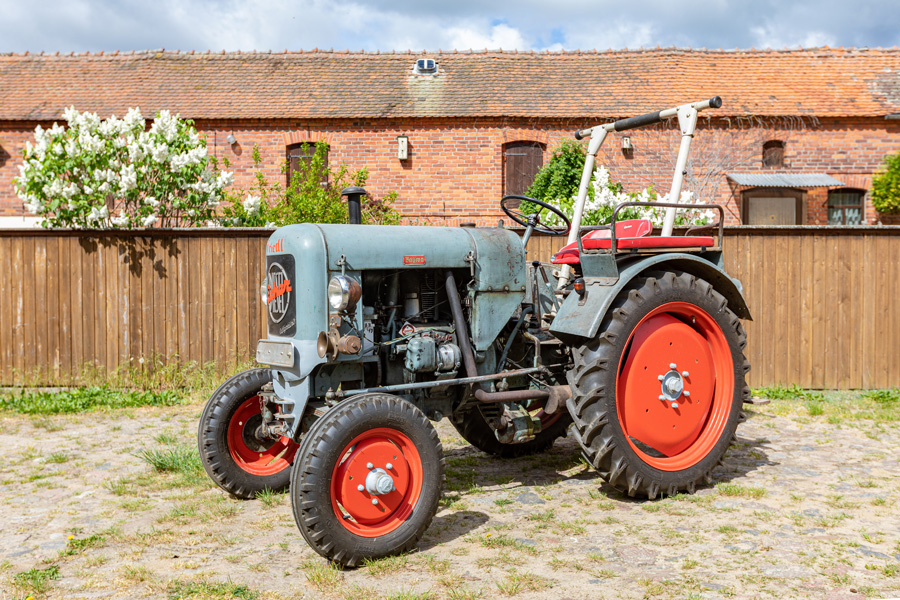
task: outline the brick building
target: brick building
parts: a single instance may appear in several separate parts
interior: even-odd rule
[[[195,120],[213,155],[230,158],[238,187],[249,185],[253,171],[251,148],[258,145],[268,177],[280,178],[283,161],[307,142],[326,141],[331,162],[370,169],[369,192],[380,196],[392,190],[399,193],[398,208],[409,218],[443,225],[469,221],[492,225],[501,214],[497,204],[504,193],[522,192],[558,140],[585,126],[719,95],[726,101],[722,109],[702,113],[686,186],[700,198],[725,204],[729,224],[846,224],[891,222],[873,211],[867,193],[884,154],[900,151],[900,49],[819,49],[774,51],[657,50],[544,53],[475,52],[395,53],[308,52],[203,54],[156,51],[123,54],[45,55],[0,55],[0,222],[21,223],[22,207],[12,187],[22,149],[36,125],[51,126],[66,105],[108,116],[138,105],[147,117],[164,108]],[[610,137],[598,158],[629,191],[651,185],[662,192],[669,188],[679,136],[670,123],[629,132],[630,151],[619,134]],[[399,135],[408,140],[408,158],[398,159]]]

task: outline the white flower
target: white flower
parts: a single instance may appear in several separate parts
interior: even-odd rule
[[[254,215],[258,213],[260,208],[261,199],[257,196],[248,195],[246,199],[241,203],[249,215]]]
[[[228,186],[232,184],[234,180],[234,176],[232,172],[222,171],[218,173],[215,183],[216,187],[220,189]]]
[[[156,223],[158,219],[157,215],[151,213],[151,214],[144,218],[142,222],[143,227],[149,227]]]
[[[144,203],[153,207],[154,208],[158,207],[160,203],[155,197],[151,196],[146,196],[148,197],[144,198]]]
[[[91,212],[87,217],[87,221],[90,222],[100,221],[106,219],[109,213],[107,206],[104,205],[98,209],[97,207],[92,207]]]
[[[121,227],[129,223],[129,219],[128,215],[121,215],[115,216],[110,219],[111,224],[117,227]]]

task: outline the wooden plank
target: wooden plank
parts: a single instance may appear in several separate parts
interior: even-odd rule
[[[69,385],[76,384],[84,362],[84,321],[88,315],[85,298],[83,290],[82,264],[84,252],[79,238],[70,237],[66,238],[67,244],[68,265],[70,273],[70,280],[68,288],[71,309],[70,370]]]
[[[185,241],[188,250],[185,254],[189,264],[189,279],[188,283],[189,295],[189,348],[188,359],[202,364],[202,339],[200,329],[200,299],[201,281],[199,243],[198,238],[190,238]]]
[[[56,362],[54,382],[58,385],[67,381],[68,375],[71,371],[71,322],[72,318],[70,289],[71,281],[71,255],[69,243],[73,238],[59,236],[54,238],[56,260],[53,265],[55,271],[54,278],[58,281],[56,293],[59,321],[56,343]]]
[[[246,237],[242,236],[236,239],[237,263],[236,277],[237,297],[237,336],[235,350],[240,356],[245,356],[249,334],[249,325],[250,298],[248,292],[248,245]]]
[[[239,308],[237,304],[237,279],[236,275],[237,255],[237,244],[235,238],[231,237],[225,240],[225,255],[224,259],[225,269],[224,273],[225,291],[223,295],[225,312],[225,328],[224,343],[229,359],[229,364],[233,364],[237,345],[237,314]]]
[[[224,248],[226,240],[220,237],[212,240],[213,244],[213,255],[212,264],[214,276],[213,283],[213,305],[214,317],[213,336],[214,358],[219,365],[223,366],[229,363],[228,348],[226,340],[225,323],[225,300],[226,296],[225,279],[225,253]]]
[[[189,328],[190,306],[190,284],[189,277],[190,271],[188,258],[190,250],[188,239],[180,239],[179,244],[179,252],[176,262],[177,270],[178,324],[179,330],[178,335],[179,361],[186,364],[190,359],[190,335]]]
[[[15,238],[13,242],[13,247],[11,257],[11,269],[14,294],[14,302],[13,306],[15,327],[14,331],[13,350],[15,357],[15,371],[14,382],[18,385],[23,382],[23,374],[27,360],[25,352],[28,334],[26,330],[26,319],[24,301],[26,280],[25,249],[25,238]]]
[[[0,385],[12,385],[13,373],[13,344],[14,340],[13,287],[12,277],[3,275],[11,274],[10,258],[12,237],[0,237]]]
[[[166,297],[166,279],[164,275],[165,265],[164,261],[165,251],[159,238],[151,238],[153,253],[150,262],[150,270],[148,278],[151,282],[150,291],[152,299],[152,308],[149,320],[145,319],[145,323],[152,323],[153,338],[152,349],[152,358],[155,366],[156,360],[166,356],[167,352],[165,326],[167,314]]]
[[[215,359],[213,347],[214,307],[213,279],[215,272],[212,260],[212,248],[214,240],[207,238],[198,238],[201,259],[200,280],[200,329],[199,333],[201,338],[201,364]]]

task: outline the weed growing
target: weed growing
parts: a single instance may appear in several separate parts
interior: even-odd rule
[[[238,585],[231,582],[219,583],[204,581],[192,582],[172,581],[167,588],[167,600],[258,600],[260,594],[244,585]]]
[[[38,594],[44,594],[50,589],[51,582],[59,578],[59,567],[54,564],[44,569],[39,569],[33,568],[17,574],[13,579],[14,583],[25,590]]]

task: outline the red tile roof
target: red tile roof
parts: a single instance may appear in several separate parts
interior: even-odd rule
[[[165,108],[195,119],[490,117],[501,116],[554,118],[617,117],[633,115],[715,95],[725,98],[721,116],[745,115],[879,116],[900,112],[900,49],[823,49],[744,51],[662,49],[629,51],[538,53],[493,52],[363,53],[321,51],[208,54],[153,51],[123,54],[42,55],[28,54],[0,55],[0,120],[57,120],[64,106],[122,116],[130,106],[139,106],[147,116]],[[436,77],[414,76],[411,66],[421,56],[436,58],[440,71]]]

